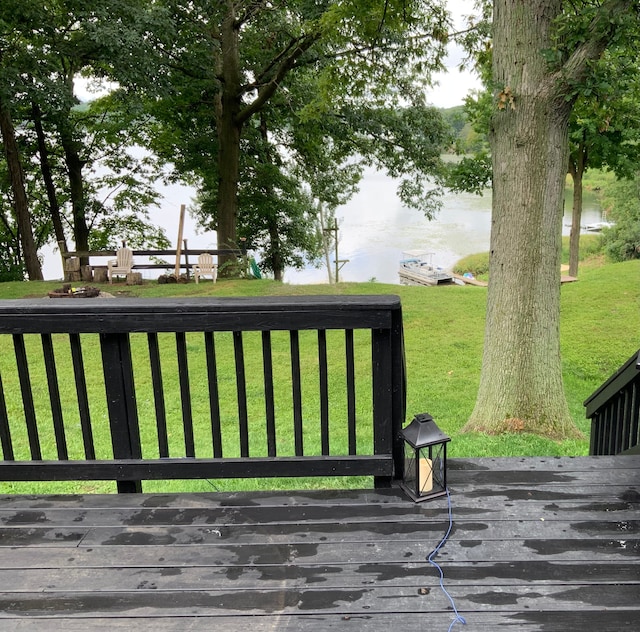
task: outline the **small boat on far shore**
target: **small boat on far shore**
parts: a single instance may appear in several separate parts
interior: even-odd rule
[[[610,228],[614,225],[612,222],[604,221],[599,221],[601,222],[596,222],[588,224],[583,228],[587,231],[594,232],[599,232],[606,228]]]
[[[453,284],[455,282],[452,274],[446,271],[442,268],[433,264],[433,257],[435,253],[417,250],[403,251],[403,258],[400,262],[399,273],[399,279],[401,284],[408,285],[425,285],[429,286]]]

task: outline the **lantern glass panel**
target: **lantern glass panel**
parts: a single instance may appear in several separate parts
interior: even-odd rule
[[[443,443],[424,447],[419,450],[418,483],[418,496],[440,494],[446,490],[445,460],[446,460],[446,443]]]
[[[416,494],[416,483],[418,474],[417,469],[418,460],[416,458],[416,450],[406,443],[405,444],[404,475],[403,480],[405,485]]]

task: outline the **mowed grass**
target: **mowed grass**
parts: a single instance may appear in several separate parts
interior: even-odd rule
[[[407,369],[407,418],[424,411],[431,413],[441,428],[451,436],[450,456],[587,455],[589,422],[585,419],[583,401],[640,347],[640,261],[604,265],[598,258],[582,262],[579,281],[562,286],[561,340],[566,394],[573,417],[585,438],[559,442],[528,434],[493,436],[460,433],[474,406],[481,364],[486,292],[485,287],[409,287],[374,283],[302,286],[286,285],[267,280],[221,280],[216,284],[159,285],[153,282],[131,288],[123,285],[104,286],[105,290],[121,296],[245,296],[313,294],[399,294],[403,305]],[[220,337],[219,358],[230,358],[219,375],[223,416],[230,428],[237,428],[237,406],[231,342]],[[198,376],[205,373],[198,359],[202,338],[195,334],[188,337],[191,379],[194,385],[193,414],[203,434],[211,433],[207,398],[198,390]],[[10,416],[21,417],[20,395],[10,337],[1,341],[0,369]],[[170,440],[178,450],[183,441],[177,369],[170,361],[165,370],[167,414],[170,420]],[[256,376],[249,385],[250,416],[264,419],[264,405],[261,381],[261,353],[258,340],[247,340],[248,376]],[[42,297],[61,283],[0,283],[0,298]],[[366,417],[370,403],[366,341],[358,341],[357,365],[359,389],[359,416]],[[88,387],[97,400],[104,399],[104,386],[97,358],[97,344],[88,342],[87,375]],[[244,481],[240,484],[223,481],[189,482],[189,488],[200,490],[241,488],[250,489],[258,486],[292,486],[291,481]],[[139,407],[151,418],[154,404],[150,373],[142,367],[136,374],[136,392]],[[91,411],[101,452],[108,454],[111,446],[106,427],[106,406]],[[281,389],[276,402],[278,414],[290,415],[290,379],[288,369],[275,374]],[[42,365],[30,366],[37,405],[45,410],[48,398]],[[318,380],[312,343],[303,343],[303,367],[310,382]],[[339,393],[339,372],[336,368],[336,384],[332,383],[332,419],[344,419],[346,406]],[[79,424],[72,386],[62,392],[67,424]],[[318,453],[316,414],[306,418],[305,439],[310,450]],[[274,362],[281,367],[288,359],[288,338],[274,336]],[[266,453],[262,429],[252,427],[250,440],[254,453]],[[79,483],[71,491],[113,491],[113,484]],[[44,451],[55,452],[52,428],[47,424],[42,430]],[[279,433],[279,446],[285,453],[292,451],[292,432]],[[343,425],[332,426],[332,439],[338,447],[346,442]],[[3,486],[8,491],[40,491],[45,488],[35,484]],[[132,340],[134,357],[147,355],[146,340]],[[59,372],[71,371],[70,359],[61,351],[57,357]],[[143,432],[143,444],[154,445],[153,427],[149,423]],[[165,481],[145,484],[145,490],[174,488]],[[231,432],[224,449],[230,456],[238,439]],[[17,430],[22,447],[26,459],[27,439],[24,430]],[[175,343],[167,338],[165,356],[172,356]],[[342,353],[339,338],[329,345],[338,356]],[[38,339],[30,341],[33,357],[38,357]],[[74,458],[81,458],[82,446],[76,441]],[[69,490],[66,485],[54,490],[47,484],[47,491]],[[342,483],[323,480],[322,485]],[[303,484],[313,487],[317,482],[310,481]],[[310,402],[312,410],[319,402]],[[96,357],[91,356],[92,343]]]

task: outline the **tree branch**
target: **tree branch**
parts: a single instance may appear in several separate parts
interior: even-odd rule
[[[237,122],[241,125],[262,108],[267,101],[271,98],[279,86],[281,81],[294,66],[296,62],[321,36],[321,32],[318,31],[310,33],[290,44],[284,53],[279,56],[280,62],[277,67],[272,78],[258,89],[258,97],[253,101],[239,113],[237,117]]]
[[[638,2],[630,2],[623,0],[610,0],[603,3],[589,28],[589,37],[573,51],[559,72],[563,86],[567,88],[583,81],[589,70],[589,63],[600,58],[610,42],[612,36],[619,27],[617,17],[630,10],[638,12]]]

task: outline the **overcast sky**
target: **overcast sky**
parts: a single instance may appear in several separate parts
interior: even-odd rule
[[[464,58],[464,54],[461,48],[450,44],[449,54],[445,60],[446,72],[438,73],[434,77],[437,82],[436,86],[428,92],[427,97],[429,103],[438,107],[452,107],[463,103],[465,97],[472,90],[480,89],[481,85],[476,75],[468,71],[460,72],[458,66]],[[466,17],[475,13],[474,8],[475,0],[447,0],[455,30],[466,28]]]

